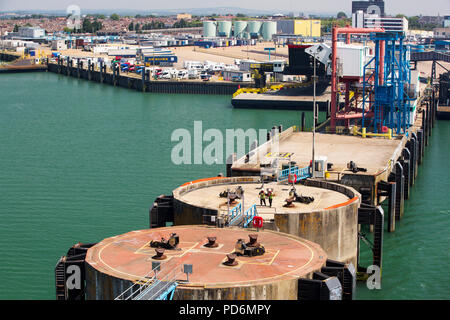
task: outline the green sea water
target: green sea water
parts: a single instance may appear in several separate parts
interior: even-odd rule
[[[48,73],[0,75],[0,299],[54,299],[54,265],[72,244],[79,242],[98,242],[105,238],[148,226],[148,208],[158,195],[170,192],[184,182],[225,172],[225,165],[173,165],[170,152],[176,143],[170,141],[174,129],[183,128],[193,131],[194,121],[203,121],[203,129],[216,128],[225,133],[225,129],[268,129],[281,123],[284,127],[300,124],[301,112],[287,111],[240,110],[231,108],[229,96],[147,94]],[[393,234],[386,234],[384,246],[383,290],[370,292],[362,283],[358,287],[358,299],[443,299],[449,296],[449,277],[445,270],[449,263],[449,218],[450,210],[448,169],[450,122],[439,122],[435,129],[415,186],[407,203],[405,218],[397,224],[397,231]]]

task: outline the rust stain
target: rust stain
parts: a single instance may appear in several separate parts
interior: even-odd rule
[[[323,210],[326,210],[333,209],[341,207],[343,207],[354,202],[359,198],[357,197],[355,197],[343,203],[328,207]]]

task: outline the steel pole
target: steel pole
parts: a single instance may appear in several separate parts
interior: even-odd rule
[[[314,69],[313,88],[313,132],[312,151],[312,176],[314,179],[315,159],[315,142],[316,112],[316,77],[316,54],[314,51]]]
[[[386,41],[382,40],[380,42],[380,51],[379,70],[379,85],[383,85],[384,83],[384,68],[385,50],[385,42]]]
[[[337,100],[337,46],[338,28],[333,26],[332,33],[332,66],[331,89],[331,112],[330,116],[331,116],[330,122],[331,132],[334,133],[336,125]]]

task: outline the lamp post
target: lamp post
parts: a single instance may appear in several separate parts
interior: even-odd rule
[[[316,74],[316,52],[314,52],[314,66],[313,87],[313,131],[312,152],[312,176],[314,179],[315,161],[315,140],[316,112],[316,83],[317,79]]]

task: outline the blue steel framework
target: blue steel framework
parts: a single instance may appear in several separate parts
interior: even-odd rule
[[[304,168],[292,167],[289,172],[289,169],[282,170],[279,175],[278,181],[281,182],[288,180],[290,174],[294,174],[297,175],[297,180],[301,180],[306,179],[311,177],[310,168],[309,166]]]
[[[401,33],[390,33],[371,33],[370,38],[375,44],[375,57],[368,62],[364,68],[364,75],[368,70],[369,74],[364,77],[363,86],[363,102],[362,127],[366,127],[366,112],[373,112],[373,119],[369,126],[373,127],[373,132],[377,133],[381,132],[383,126],[392,129],[394,133],[401,134],[406,132],[410,122],[411,100],[407,94],[410,88],[411,71],[409,58],[410,56],[410,47],[404,44],[404,35]],[[379,82],[380,46],[380,41],[385,41],[384,71],[383,83]],[[370,67],[373,62],[375,67]]]

